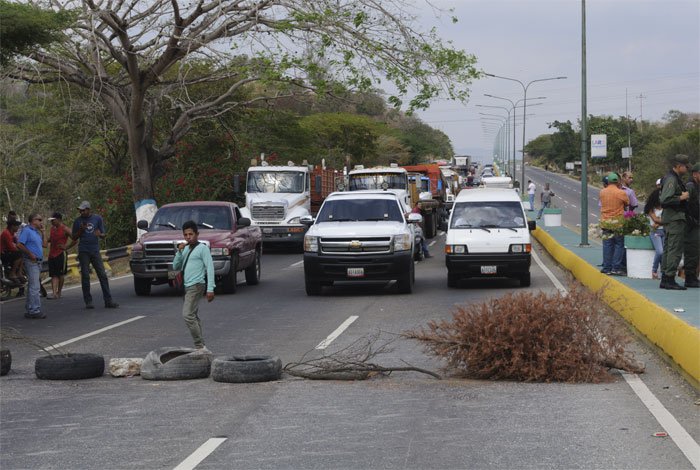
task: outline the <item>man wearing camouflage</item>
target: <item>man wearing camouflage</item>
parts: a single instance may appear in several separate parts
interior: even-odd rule
[[[683,254],[686,223],[687,202],[689,195],[682,178],[687,172],[690,158],[686,155],[679,154],[672,158],[672,169],[663,179],[660,199],[663,209],[662,220],[666,236],[662,261],[662,279],[659,288],[673,290],[684,290],[687,288],[677,284],[675,278],[680,261]]]
[[[692,168],[692,172],[690,180],[686,185],[689,195],[687,211],[685,241],[684,249],[685,269],[685,288],[696,288],[700,287],[700,283],[697,276],[700,246],[700,193],[699,189],[700,183],[700,163],[696,163]]]

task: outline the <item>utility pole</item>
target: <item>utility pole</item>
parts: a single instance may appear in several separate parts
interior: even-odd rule
[[[647,97],[641,93],[637,97],[640,101],[640,133],[642,132],[643,128],[643,99],[646,99]]]
[[[580,246],[584,247],[589,246],[588,239],[588,191],[587,176],[588,151],[589,140],[587,126],[587,96],[586,92],[587,88],[586,57],[586,11],[585,0],[582,0],[582,28],[581,51],[581,119],[581,160],[582,164],[581,187],[581,241]]]
[[[627,148],[628,147],[630,154],[628,157],[628,171],[632,171],[631,161],[632,157],[631,152],[631,147],[630,126],[630,122],[628,110],[628,98],[627,87],[626,89],[626,114],[627,124],[628,144]]]

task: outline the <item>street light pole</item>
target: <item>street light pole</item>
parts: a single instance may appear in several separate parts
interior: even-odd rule
[[[587,74],[586,69],[586,13],[585,0],[582,0],[582,34],[581,51],[582,55],[581,60],[581,72],[582,76],[581,87],[581,158],[582,165],[581,186],[581,246],[589,246],[588,239],[588,200],[587,195],[588,191],[587,184],[587,165],[588,157],[587,153],[588,145],[587,112],[587,85],[586,78]]]
[[[524,93],[523,104],[523,129],[522,142],[523,140],[522,149],[522,169],[521,192],[524,187],[525,173],[525,149],[524,151],[525,143],[526,119],[525,120],[527,103],[527,91],[530,85],[537,82],[564,79],[568,78],[565,76],[553,77],[533,80],[525,84],[521,81],[517,79],[493,74],[485,73],[486,76],[512,81],[519,83],[523,89]]]
[[[510,140],[509,138],[511,130],[510,129],[510,120],[511,110],[505,107],[498,106],[482,105],[477,104],[476,107],[489,108],[496,108],[506,110],[508,117],[506,123],[506,149],[505,151],[506,159],[505,167],[507,170],[510,156]],[[512,132],[514,132],[515,122],[513,124],[513,128]]]

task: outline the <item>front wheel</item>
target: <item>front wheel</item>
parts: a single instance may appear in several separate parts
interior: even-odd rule
[[[237,287],[237,259],[234,254],[231,261],[231,265],[229,273],[222,277],[221,282],[221,286],[223,293],[228,294],[235,294]]]
[[[410,266],[408,272],[398,279],[398,287],[399,293],[404,294],[411,294],[413,290],[413,286],[415,281],[415,265],[411,259]]]
[[[134,289],[137,296],[146,296],[150,295],[151,289],[151,280],[147,278],[142,278],[134,277]]]
[[[448,271],[447,283],[448,287],[453,288],[457,287],[458,285],[459,277],[455,274],[451,273]]]
[[[249,267],[245,269],[245,277],[247,285],[256,285],[259,283],[261,274],[261,268],[260,251],[256,250],[253,263]]]
[[[305,277],[305,288],[307,296],[315,296],[320,295],[322,291],[322,287],[320,282],[316,282],[312,281],[307,277]]]
[[[523,275],[519,278],[521,287],[529,287],[531,284],[531,276],[529,272],[527,274]]]

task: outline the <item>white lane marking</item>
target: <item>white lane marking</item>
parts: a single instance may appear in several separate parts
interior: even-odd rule
[[[644,383],[638,375],[623,373],[623,377],[642,402],[656,419],[694,467],[696,469],[700,470],[700,447],[697,443],[674,417],[655,396]]]
[[[226,438],[210,438],[182,462],[173,469],[176,470],[192,470],[225,441],[228,439]]]
[[[78,341],[101,333],[109,330],[132,322],[146,317],[144,316],[137,316],[121,322],[119,322],[114,324],[74,338],[68,340],[63,342],[52,345],[46,348],[47,350],[60,348],[61,347]]]
[[[445,235],[446,232],[442,231],[440,231],[439,230],[438,235],[441,236]]]
[[[435,245],[436,241],[437,240],[432,240],[434,241],[430,242],[428,246],[431,247],[434,245]]]
[[[20,297],[16,297],[2,302],[5,304],[20,300],[26,301],[24,296]],[[80,283],[69,287],[64,287],[62,291],[67,291],[76,289],[82,287]],[[131,273],[120,277],[109,278],[110,281],[115,281],[123,279],[132,277]],[[99,284],[99,280],[91,282],[91,286]],[[42,283],[46,283],[46,281],[50,281],[50,278],[45,278],[47,279],[42,280]]]
[[[700,447],[674,417],[648,388],[638,375],[623,373],[624,378],[638,397],[660,424],[691,463],[696,470],[700,470]],[[551,272],[541,261],[534,251],[532,253],[533,257],[557,288],[564,295],[569,293],[564,287],[554,276]]]
[[[561,294],[565,296],[569,293],[560,281],[556,278],[552,272],[541,260],[534,250],[530,253],[536,262]]]
[[[300,261],[299,261],[290,265],[289,267],[292,268],[290,267],[295,267],[303,264],[305,262],[302,260]]]
[[[331,343],[333,341],[346,329],[356,320],[360,317],[352,315],[347,319],[334,331],[325,339],[314,348],[317,349],[324,349],[328,347]]]

